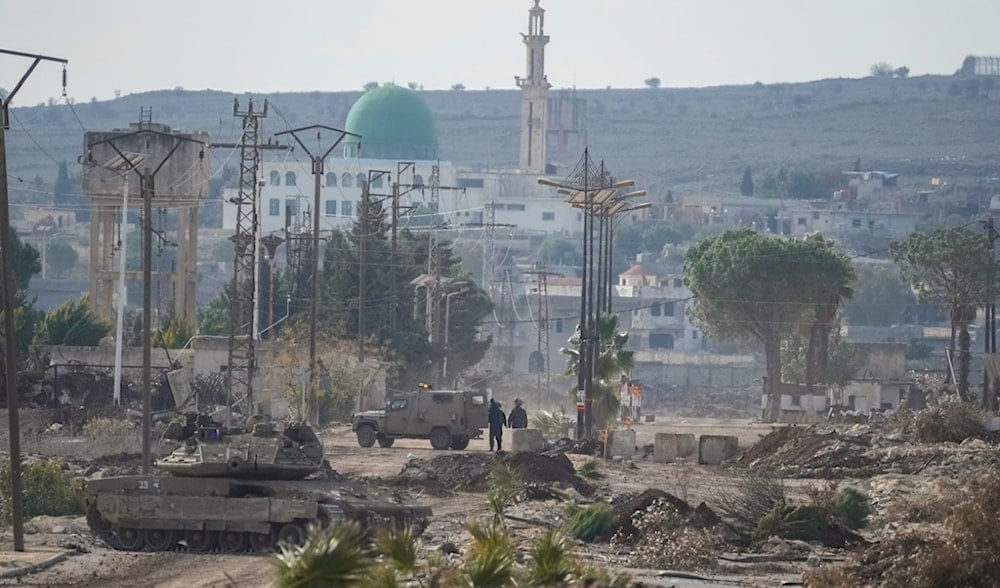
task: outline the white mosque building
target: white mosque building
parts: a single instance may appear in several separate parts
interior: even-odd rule
[[[554,151],[559,158],[577,160],[584,147],[583,114],[586,103],[571,96],[548,97],[550,85],[544,70],[544,48],[550,38],[544,34],[544,11],[536,0],[529,12],[528,34],[521,35],[526,48],[526,74],[515,79],[523,94],[519,169],[478,171],[459,168],[450,162],[437,160],[438,139],[434,117],[418,93],[400,86],[386,85],[367,91],[350,109],[343,129],[361,136],[360,143],[348,136],[326,162],[320,182],[320,232],[347,229],[359,213],[363,184],[370,179],[369,191],[373,198],[391,197],[395,183],[401,209],[409,212],[400,219],[399,227],[428,228],[482,227],[487,224],[516,228],[517,232],[570,234],[582,230],[582,215],[551,190],[536,183],[541,174],[556,171],[547,158]],[[299,152],[266,152],[261,167],[261,185],[258,216],[261,235],[311,227],[315,186],[310,159]],[[231,201],[236,191],[224,193],[223,228],[233,230],[236,225],[236,207]],[[550,110],[558,115],[549,119]]]

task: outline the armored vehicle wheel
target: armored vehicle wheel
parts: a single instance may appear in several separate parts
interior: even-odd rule
[[[144,547],[145,543],[144,533],[137,529],[125,527],[123,528],[117,528],[116,533],[119,544],[123,550],[132,551],[139,551]]]
[[[443,427],[435,427],[430,434],[430,440],[432,447],[436,450],[444,450],[450,448],[452,445],[452,437],[449,431]]]
[[[273,550],[271,535],[266,533],[249,533],[249,544],[254,551],[258,553],[265,553]]]
[[[233,530],[220,532],[218,539],[218,543],[221,550],[226,553],[237,553],[247,550],[248,538],[246,534],[238,531]]]
[[[361,447],[368,448],[372,447],[375,443],[377,438],[375,430],[371,425],[362,425],[357,428],[356,434],[358,442]]]
[[[216,535],[214,532],[202,530],[188,530],[185,534],[184,539],[187,545],[187,550],[193,552],[208,552],[216,546]]]
[[[377,435],[377,441],[380,447],[385,448],[391,448],[394,442],[394,438],[382,436],[383,435]]]
[[[176,537],[174,531],[167,529],[149,529],[144,531],[146,547],[151,551],[164,551],[171,550],[176,543]]]
[[[287,543],[293,545],[300,545],[304,543],[306,538],[306,534],[305,530],[300,524],[294,523],[288,523],[283,525],[278,529],[277,536],[277,543]]]
[[[454,436],[452,439],[451,449],[456,450],[463,450],[467,448],[469,444],[470,439],[465,436]]]

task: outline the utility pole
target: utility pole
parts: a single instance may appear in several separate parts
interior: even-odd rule
[[[537,309],[537,318],[536,322],[538,330],[537,343],[537,352],[543,363],[542,367],[537,365],[536,377],[537,397],[536,411],[541,408],[542,395],[542,371],[545,371],[545,387],[546,395],[550,390],[551,383],[550,379],[551,375],[549,356],[550,351],[549,336],[549,313],[547,287],[547,276],[552,275],[559,275],[547,271],[538,263],[535,270],[524,272],[527,274],[536,276]]]
[[[9,106],[14,97],[37,66],[44,60],[63,64],[62,88],[65,94],[66,80],[65,59],[1,49],[0,54],[22,57],[34,60],[7,96],[0,96],[0,268],[3,283],[0,287],[3,297],[4,356],[5,388],[9,419],[8,426],[10,457],[11,501],[14,551],[24,552],[23,527],[23,496],[21,478],[21,462],[18,391],[16,385],[16,335],[14,329],[14,298],[13,241],[10,223],[8,184],[5,139],[5,132],[9,127]]]
[[[997,398],[994,388],[998,382],[991,382],[985,359],[985,354],[997,352],[996,333],[996,307],[995,302],[993,297],[985,304],[984,347],[983,376],[984,380],[983,387],[983,407],[988,410],[997,411]],[[986,231],[986,235],[990,246],[991,260],[995,259],[996,249],[995,241],[1000,237],[994,225],[994,220],[991,215],[983,224]],[[991,267],[990,278],[990,288],[992,297],[993,280],[993,273]]]
[[[146,135],[170,140],[172,145],[155,169],[145,166],[141,172],[133,165],[132,170],[138,175],[141,197],[143,201],[143,317],[142,380],[143,408],[143,473],[148,474],[152,465],[151,450],[151,383],[152,283],[152,200],[155,194],[154,181],[157,174],[185,142],[200,145],[199,158],[204,159],[204,142],[178,135],[158,131],[148,128],[142,128],[138,131],[115,136],[88,144],[88,158],[92,156],[92,148],[99,145],[108,144],[124,161],[133,161],[115,143]]]
[[[268,103],[266,99],[261,110],[255,112],[253,98],[249,99],[247,109],[240,111],[238,99],[234,98],[233,116],[242,118],[243,128],[240,144],[213,144],[217,148],[240,148],[240,173],[239,192],[233,202],[236,206],[236,227],[232,239],[235,249],[229,322],[228,359],[226,374],[227,408],[227,425],[232,425],[231,416],[235,397],[237,403],[246,400],[246,417],[254,413],[253,390],[253,380],[255,369],[255,345],[253,324],[258,311],[255,307],[256,297],[258,250],[257,242],[259,225],[257,212],[259,188],[258,177],[261,147],[259,143],[261,120],[267,116]],[[269,148],[285,148],[270,145]]]
[[[411,161],[397,162],[397,169],[396,182],[392,183],[390,264],[390,291],[389,296],[390,332],[395,333],[397,328],[398,298],[396,279],[397,235],[397,227],[401,214],[411,211],[414,207],[409,205],[403,209],[399,202],[400,197],[423,187],[413,184],[412,178],[415,168],[415,162]],[[402,176],[407,170],[411,172],[411,180],[410,184],[401,184]]]
[[[302,415],[308,420],[311,416],[313,425],[319,426],[319,409],[316,370],[316,340],[319,298],[320,212],[321,196],[321,183],[324,172],[324,161],[346,136],[357,137],[359,153],[361,136],[347,131],[323,125],[311,125],[278,133],[274,136],[290,134],[311,160],[314,183],[314,202],[312,214],[313,228],[312,266],[310,308],[309,363],[308,391],[312,404],[311,415]],[[316,130],[317,145],[321,142],[323,130],[333,133],[336,137],[332,144],[321,155],[313,153],[299,136],[307,131]]]

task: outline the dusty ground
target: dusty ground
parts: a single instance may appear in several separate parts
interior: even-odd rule
[[[48,569],[17,579],[0,580],[0,584],[35,586],[162,586],[166,587],[249,586],[268,585],[271,567],[268,557],[249,555],[199,555],[180,553],[132,553],[113,551],[96,542],[87,530],[82,517],[42,518],[28,522],[26,540],[29,551],[61,547],[82,552]],[[632,462],[607,462],[601,467],[605,477],[597,482],[599,497],[639,493],[650,487],[662,489],[695,505],[705,500],[711,507],[720,489],[735,484],[734,474],[718,468],[688,464],[656,464],[646,459]],[[580,546],[580,552],[588,561],[631,572],[634,578],[655,585],[694,586],[735,585],[775,585],[783,581],[799,581],[802,564],[747,564],[739,554],[729,554],[720,574],[712,574],[713,580],[663,578],[654,570],[632,569],[627,554],[613,554],[606,543]],[[391,448],[359,448],[348,428],[330,430],[324,437],[328,461],[340,473],[349,477],[379,478],[390,482],[412,459],[430,459],[443,454],[432,450],[426,441],[400,440]],[[415,487],[409,489],[414,501],[432,506],[434,515],[422,538],[422,549],[429,552],[448,542],[461,546],[467,538],[462,525],[471,518],[488,515],[485,496],[480,493],[456,493],[445,495]],[[742,448],[751,445],[761,436],[771,431],[770,427],[743,421],[726,421],[706,419],[661,420],[636,426],[638,446],[651,443],[657,431],[738,435]],[[561,509],[558,503],[524,503],[507,511],[518,519],[507,521],[515,536],[532,537],[544,528],[533,522]],[[485,439],[473,440],[466,452],[487,452]],[[792,490],[815,482],[808,480],[791,480]],[[590,457],[574,455],[570,457],[577,467]],[[0,546],[5,552],[10,550],[9,531]]]

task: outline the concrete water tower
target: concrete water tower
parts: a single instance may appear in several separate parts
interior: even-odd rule
[[[151,201],[154,210],[164,209],[170,214],[176,213],[176,230],[153,235],[153,246],[158,238],[175,248],[175,262],[171,268],[154,268],[152,275],[153,288],[163,293],[165,299],[173,301],[174,315],[192,326],[196,324],[197,233],[199,204],[207,196],[210,171],[208,156],[208,134],[202,131],[183,133],[163,124],[152,123],[148,111],[144,111],[143,121],[129,124],[128,128],[84,133],[83,191],[91,199],[90,264],[89,275],[91,305],[102,318],[112,317],[113,293],[120,274],[116,256],[126,253],[119,249],[121,232],[127,232],[127,227],[120,226],[122,205],[126,204],[130,213],[142,211],[141,175],[152,179]],[[141,281],[143,272],[126,270],[126,281]],[[127,239],[141,239],[141,231],[136,231]]]

